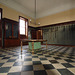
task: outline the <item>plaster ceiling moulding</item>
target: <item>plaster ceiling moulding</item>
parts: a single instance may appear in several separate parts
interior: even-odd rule
[[[75,1],[71,1],[73,2],[69,2],[59,5],[61,6],[57,5],[54,7],[50,7],[50,9],[46,9],[44,12],[43,10],[39,12],[37,12],[37,17],[36,15],[37,19],[40,18],[51,15],[65,11],[70,9],[75,8]]]
[[[53,14],[61,12],[72,8],[75,8],[75,0],[37,0],[36,6],[37,4],[36,8],[37,6],[36,13],[36,19],[39,18]],[[9,7],[10,7],[20,12],[21,12],[26,15],[35,19],[35,14],[34,7],[35,9],[34,5],[35,6],[34,4],[35,0],[0,0],[0,3],[2,3],[8,6]]]
[[[35,0],[13,0],[16,2],[27,9],[32,13],[36,12],[34,11],[35,5],[34,6]]]
[[[47,16],[48,16],[58,13],[68,10],[74,8],[74,7],[67,8],[63,7],[66,9],[63,9],[63,8],[59,10],[59,8],[52,9],[52,11],[48,10],[43,13],[41,12],[37,14],[37,19]]]
[[[0,0],[0,3],[6,6],[16,10],[17,11],[18,11],[30,17],[34,18],[34,13],[31,12],[21,5],[16,2],[14,1],[16,0]]]

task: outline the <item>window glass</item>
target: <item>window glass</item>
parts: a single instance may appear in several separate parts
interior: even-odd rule
[[[20,20],[20,34],[25,35],[25,20],[21,19]]]
[[[1,11],[0,13],[0,21],[1,19]]]

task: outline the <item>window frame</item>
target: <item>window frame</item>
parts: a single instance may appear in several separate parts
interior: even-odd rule
[[[22,36],[26,36],[28,39],[28,24],[27,25],[27,29],[26,26],[26,21],[28,23],[28,19],[21,16],[19,16],[19,34]],[[23,18],[25,21],[25,34],[26,35],[20,34],[20,18]]]
[[[0,21],[2,18],[2,8],[0,8],[1,17]]]

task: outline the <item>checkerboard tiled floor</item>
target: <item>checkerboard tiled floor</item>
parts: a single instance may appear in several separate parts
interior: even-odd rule
[[[28,50],[28,46],[23,46],[23,50],[24,49],[21,55],[20,48],[21,47],[10,48],[0,49],[0,75],[75,75],[75,48],[73,47],[56,46],[50,46],[49,44],[47,51],[45,48],[38,50],[36,50],[34,54],[30,54],[32,53]]]

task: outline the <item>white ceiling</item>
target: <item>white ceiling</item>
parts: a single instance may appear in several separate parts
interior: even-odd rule
[[[60,12],[70,9],[75,8],[75,0],[36,0],[36,18],[38,18],[46,16]],[[0,4],[1,3],[16,10],[21,12],[33,18],[35,18],[35,0],[0,0]]]

